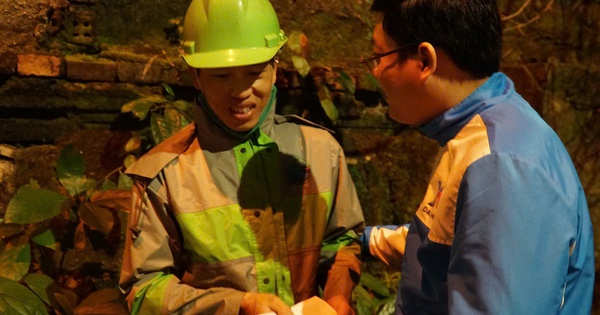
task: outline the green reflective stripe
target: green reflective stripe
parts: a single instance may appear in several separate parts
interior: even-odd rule
[[[238,171],[238,176],[241,178],[245,167],[254,154],[254,149],[250,141],[247,141],[233,148],[233,150]]]
[[[259,137],[255,140],[257,144],[256,146],[252,144],[253,139],[251,138],[244,142],[236,146],[233,150],[236,162],[238,169],[238,174],[241,178],[244,170],[244,169],[250,160],[257,153],[262,150],[264,150],[268,147],[270,147],[275,144],[272,139],[265,134],[259,131]]]
[[[271,260],[256,262],[256,266],[258,285],[258,292],[271,293],[276,294],[275,290],[276,278],[275,271],[276,267],[275,265],[275,261]]]
[[[289,269],[284,266],[280,262],[269,259],[269,260],[257,262],[256,266],[258,285],[258,291],[264,293],[271,293],[280,297],[286,304],[290,306],[294,304],[294,299],[291,284],[291,277]]]
[[[240,206],[235,204],[225,206],[192,213],[179,214],[177,217],[185,241],[184,246],[188,253],[192,254],[192,260],[199,262],[212,263],[237,259],[245,257],[252,256],[256,241],[250,227],[242,215]]]
[[[291,306],[291,305],[295,304],[294,296],[293,294],[291,282],[291,274],[289,268],[283,267],[282,266],[281,272],[282,270],[281,275],[282,279],[281,280],[282,286],[278,286],[278,296],[287,304]]]
[[[156,277],[144,283],[141,287],[137,289],[132,303],[131,310],[131,315],[141,314],[147,314],[151,315],[160,313],[162,307],[162,303],[165,292],[170,280],[175,277],[172,275],[165,275],[161,271]]]
[[[323,241],[322,252],[323,256],[332,257],[339,249],[343,247],[348,246],[359,241],[357,234],[353,230],[349,230],[344,234],[334,239],[327,241]]]

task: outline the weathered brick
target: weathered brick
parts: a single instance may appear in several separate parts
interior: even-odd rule
[[[122,82],[133,83],[137,83],[154,84],[160,82],[160,79],[162,67],[158,65],[152,65],[146,68],[146,64],[141,63],[129,62],[119,62],[117,68],[117,76],[118,80]]]
[[[7,52],[3,53],[0,53],[0,75],[14,75],[16,71],[17,65],[17,56],[18,55]]]
[[[67,56],[66,61],[66,77],[73,80],[96,81],[116,81],[117,64],[115,62],[106,60],[98,60],[89,62],[87,61],[78,60],[77,57],[72,58]]]
[[[28,119],[0,119],[0,142],[9,143],[25,143],[29,142],[44,143],[52,143],[57,139],[68,134],[76,132],[79,128],[78,121],[75,119],[61,118],[50,120]]]
[[[168,84],[184,86],[190,86],[190,87],[194,86],[192,77],[189,72],[190,71],[184,70],[184,71],[173,68],[163,69],[160,76],[160,81]]]
[[[20,54],[17,58],[17,71],[18,75],[33,76],[58,77],[62,75],[63,61],[61,57],[49,55],[25,54]]]

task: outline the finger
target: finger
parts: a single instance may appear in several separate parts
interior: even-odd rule
[[[271,310],[275,312],[279,315],[293,315],[293,314],[289,306],[283,302],[283,301],[279,298],[275,296],[273,298],[269,300],[269,306]]]

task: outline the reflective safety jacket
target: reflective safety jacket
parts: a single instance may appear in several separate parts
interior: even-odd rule
[[[353,183],[350,177],[342,149],[335,139],[324,129],[291,123],[289,117],[275,115],[273,106],[271,112],[255,133],[245,140],[230,136],[200,109],[194,123],[152,149],[126,171],[135,177],[133,208],[130,214],[119,288],[126,294],[131,314],[238,314],[240,302],[245,292],[260,292],[277,294],[288,306],[319,294],[319,285],[323,290],[323,299],[341,294],[350,301],[351,293],[360,273],[358,234],[364,229],[364,221]]]
[[[438,141],[441,146],[436,166],[424,198],[407,230],[405,226],[396,229],[372,228],[365,234],[370,253],[389,262],[398,262],[403,254],[401,283],[398,293],[396,314],[512,314],[543,315],[550,314],[581,315],[590,313],[594,283],[594,251],[592,226],[584,192],[568,152],[556,134],[515,90],[512,81],[502,73],[496,73],[462,102],[422,127],[424,134]],[[405,246],[386,244],[386,242],[405,242]]]

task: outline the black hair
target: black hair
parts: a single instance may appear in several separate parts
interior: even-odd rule
[[[469,73],[475,78],[483,78],[499,70],[502,46],[502,34],[501,23],[496,0],[374,0],[370,10],[384,14],[382,23],[385,33],[399,46],[412,43],[430,42],[436,49],[441,49],[455,64],[458,68]]]

